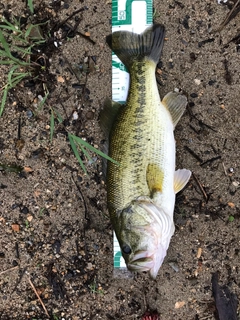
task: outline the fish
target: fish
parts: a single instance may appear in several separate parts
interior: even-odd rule
[[[128,31],[117,31],[106,37],[106,41],[109,46],[125,66],[130,75],[130,84],[126,104],[122,105],[116,102],[108,103],[103,111],[106,116],[104,125],[108,136],[108,154],[115,162],[108,161],[106,178],[107,190],[107,205],[112,225],[117,237],[126,266],[130,271],[143,272],[148,272],[151,278],[155,279],[167,253],[171,237],[174,233],[175,227],[173,218],[176,193],[183,189],[191,175],[191,170],[183,169],[175,171],[175,148],[174,129],[186,109],[187,99],[184,95],[174,92],[170,92],[161,100],[159,95],[155,73],[156,67],[163,47],[165,32],[165,27],[160,24],[155,24],[140,34]]]

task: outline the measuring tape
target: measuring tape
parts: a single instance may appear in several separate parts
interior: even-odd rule
[[[123,30],[131,31],[136,33],[140,33],[144,31],[148,26],[152,25],[152,14],[153,10],[152,5],[152,0],[112,0],[112,32]],[[112,55],[112,98],[113,100],[123,104],[126,102],[128,92],[129,82],[129,75],[124,65],[113,52]]]
[[[140,33],[144,31],[148,26],[152,25],[153,19],[153,13],[152,0],[112,0],[112,32],[123,30],[131,31],[136,33]],[[112,99],[122,104],[126,103],[129,85],[129,74],[126,69],[124,65],[114,53],[112,53]],[[122,269],[123,275],[126,274],[124,268],[126,271],[126,265],[121,253],[121,250],[117,239],[115,233],[113,234],[114,246],[114,272]],[[115,276],[121,276],[119,272],[115,272]]]

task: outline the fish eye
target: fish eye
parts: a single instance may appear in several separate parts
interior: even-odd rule
[[[122,249],[123,253],[127,254],[131,254],[132,251],[129,245],[125,244],[123,244]]]

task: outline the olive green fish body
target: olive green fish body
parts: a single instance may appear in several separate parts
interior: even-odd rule
[[[187,182],[191,174],[189,170],[175,170],[175,151],[174,128],[184,111],[187,103],[186,97],[173,93],[167,94],[161,102],[159,95],[155,75],[155,70],[163,45],[165,31],[163,26],[155,25],[140,35],[125,31],[116,32],[106,38],[111,48],[125,65],[130,73],[130,86],[126,105],[121,107],[115,118],[109,137],[109,154],[119,165],[109,162],[107,170],[107,198],[110,217],[120,245],[124,259],[129,269],[135,271],[149,271],[150,275],[155,278],[166,254],[169,243],[174,230],[173,214],[175,202],[175,193],[182,189]]]
[[[173,191],[173,175],[175,168],[175,146],[173,132],[173,125],[169,111],[161,103],[155,78],[155,63],[150,60],[144,59],[144,61],[134,63],[130,71],[131,82],[126,106],[121,109],[118,116],[111,133],[109,155],[121,165],[118,166],[113,163],[109,163],[108,168],[108,203],[113,221],[115,216],[116,211],[122,210],[133,200],[141,195],[150,196],[154,188],[166,187],[171,186]],[[151,175],[151,169],[158,176],[152,177],[151,190],[147,181],[147,174]],[[163,174],[167,162],[172,171],[167,175]]]

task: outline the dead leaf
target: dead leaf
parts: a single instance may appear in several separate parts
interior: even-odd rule
[[[15,141],[15,145],[19,152],[21,152],[21,151],[23,148],[25,144],[25,141],[22,139],[18,139]]]
[[[20,231],[20,226],[17,224],[12,224],[12,226],[11,226],[13,231],[18,232]]]
[[[35,190],[34,192],[34,196],[37,198],[40,196],[41,192],[40,190]]]
[[[23,170],[27,173],[33,172],[33,169],[30,167],[24,167]]]
[[[231,202],[228,202],[228,206],[231,208],[234,208],[235,206],[235,204]]]
[[[4,224],[5,224],[6,220],[2,217],[0,217],[0,222]]]
[[[61,76],[57,76],[57,81],[61,83],[64,83],[65,82],[64,78],[60,75]]]
[[[201,256],[202,252],[202,248],[199,247],[197,251],[197,258],[199,259]]]
[[[175,303],[175,309],[177,309],[181,308],[185,305],[185,301],[179,301]]]

